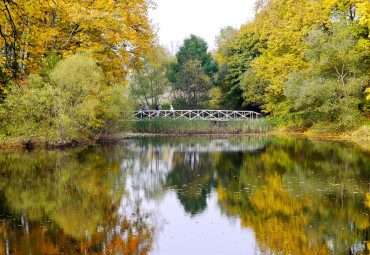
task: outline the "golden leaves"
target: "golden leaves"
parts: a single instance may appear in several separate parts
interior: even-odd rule
[[[301,52],[304,50],[303,39],[312,25],[321,23],[327,17],[321,7],[312,1],[304,0],[299,1],[281,0],[264,2],[264,7],[256,16],[255,20],[252,25],[255,31],[259,33],[267,42],[267,49],[263,51],[263,55],[257,59],[252,66],[258,70],[258,75],[271,83],[267,90],[273,94],[281,94],[284,90],[282,83],[289,73],[297,69],[304,67],[305,63]]]
[[[149,54],[155,36],[147,15],[150,4],[143,0],[133,1],[111,1],[99,0],[93,1],[63,0],[55,2],[50,0],[30,1],[21,0],[17,2],[18,9],[10,9],[12,17],[17,25],[16,29],[19,39],[15,48],[19,51],[17,56],[9,55],[5,57],[12,58],[16,61],[23,61],[33,57],[34,61],[24,62],[25,66],[22,68],[28,73],[38,73],[45,64],[44,58],[52,51],[64,57],[68,56],[80,51],[90,51],[102,67],[109,73],[108,77],[109,81],[115,82],[124,80],[128,70],[136,68],[137,59]],[[0,17],[0,27],[10,31],[11,26],[5,17]],[[3,37],[0,43],[0,48],[6,44]],[[6,33],[5,38],[13,36]]]
[[[361,15],[360,19],[359,20],[360,24],[368,27],[369,29],[370,27],[370,2],[367,0],[363,0],[365,1],[356,1],[359,2],[355,5],[357,5],[357,10]]]

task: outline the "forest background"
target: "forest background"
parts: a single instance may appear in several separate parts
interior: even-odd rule
[[[253,20],[237,29],[230,27],[222,28],[216,39],[216,50],[209,53],[207,44],[201,37],[189,34],[175,56],[158,44],[154,27],[148,17],[148,10],[154,7],[154,3],[146,0],[124,1],[92,1],[62,0],[57,2],[48,0],[32,1],[1,0],[0,5],[0,140],[8,142],[17,141],[35,141],[51,144],[59,144],[90,139],[101,135],[122,131],[126,124],[120,121],[124,112],[128,113],[142,104],[152,108],[161,103],[166,108],[171,104],[177,109],[207,108],[240,110],[245,109],[263,112],[275,127],[287,127],[291,129],[337,132],[357,131],[369,138],[370,94],[370,43],[369,38],[370,16],[370,2],[366,0],[257,0],[255,6],[255,16]]]

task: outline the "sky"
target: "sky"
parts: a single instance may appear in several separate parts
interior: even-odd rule
[[[254,16],[253,11],[255,0],[167,0],[153,0],[157,5],[156,9],[150,11],[149,16],[152,21],[157,27],[160,44],[168,48],[173,54],[181,46],[185,38],[189,37],[190,34],[194,34],[204,39],[208,44],[210,50],[215,49],[215,37],[220,33],[220,29],[224,27],[229,26],[239,29],[241,25],[252,20]]]

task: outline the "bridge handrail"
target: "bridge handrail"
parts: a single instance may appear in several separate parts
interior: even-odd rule
[[[209,120],[227,120],[234,119],[238,120],[245,119],[257,119],[263,115],[253,111],[247,111],[241,110],[243,111],[229,110],[216,110],[198,109],[193,110],[172,110],[174,111],[166,110],[162,110],[160,118],[183,119],[189,119],[194,120],[192,119]],[[146,113],[143,111],[134,111],[130,119],[136,120],[145,119],[149,119],[153,118],[158,117],[155,110],[151,110]]]

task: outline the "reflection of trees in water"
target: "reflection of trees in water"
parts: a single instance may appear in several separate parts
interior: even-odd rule
[[[117,213],[118,210],[117,205],[109,205],[103,217],[101,223],[93,232],[88,234],[88,237],[77,239],[64,231],[63,226],[54,225],[53,219],[45,219],[41,223],[35,220],[29,220],[23,216],[11,215],[2,221],[0,228],[0,251],[6,254],[74,254],[78,253],[99,254],[105,253],[112,254],[148,254],[152,247],[154,228],[148,220],[149,215],[136,210],[134,218],[132,214],[123,216]]]
[[[206,202],[207,196],[211,191],[211,187],[213,187],[215,183],[214,176],[214,169],[212,164],[214,160],[212,154],[206,153],[176,153],[173,158],[174,164],[173,171],[168,176],[167,181],[167,185],[175,189],[178,197],[181,203],[184,207],[185,211],[193,215],[200,213],[206,208]]]
[[[155,198],[159,198],[164,194],[166,179],[168,174],[172,169],[172,163],[173,151],[170,146],[158,144],[152,144],[145,141],[128,141],[127,147],[130,148],[122,160],[121,168],[126,179],[128,188],[133,191],[142,191],[147,199]]]
[[[158,228],[153,216],[145,210],[145,206],[136,197],[144,193],[147,199],[160,198],[167,189],[174,190],[186,212],[192,215],[198,214],[205,210],[207,196],[216,186],[220,208],[225,214],[240,218],[243,226],[253,229],[259,246],[265,253],[304,254],[333,253],[337,254],[356,253],[366,253],[370,227],[369,210],[363,203],[369,187],[370,173],[370,157],[355,149],[338,144],[279,138],[228,138],[222,146],[223,139],[191,138],[177,138],[128,140],[122,145],[65,151],[34,152],[22,154],[10,153],[0,157],[0,244],[0,251],[12,251],[16,254],[40,251],[44,254],[74,254],[86,251],[90,254],[99,253],[145,254],[150,250]],[[220,148],[227,146],[238,149],[238,144],[243,143],[244,148],[258,148],[254,150],[228,151],[208,150],[211,144]]]
[[[215,157],[220,153],[225,151],[236,151],[232,153],[241,153],[241,151],[252,153],[257,152],[263,149],[268,141],[268,138],[257,138],[253,137],[245,138],[223,138],[215,139],[207,137],[195,137],[187,138],[147,138],[130,141],[128,147],[133,156],[129,156],[123,162],[124,169],[130,169],[130,175],[133,179],[132,182],[133,190],[142,189],[147,197],[160,197],[164,190],[170,188],[174,188],[181,203],[184,207],[185,211],[193,215],[202,212],[206,207],[207,194],[211,193],[211,188],[215,186],[215,165],[214,167]]]
[[[160,198],[168,188],[176,188],[179,200],[183,204],[186,211],[192,214],[203,211],[206,206],[206,196],[211,190],[210,181],[213,174],[211,167],[212,163],[209,159],[205,159],[211,154],[189,153],[190,152],[182,153],[178,152],[174,153],[174,147],[159,143],[144,143],[140,141],[134,144],[134,148],[131,155],[123,160],[122,166],[128,175],[131,185],[131,189],[136,191],[141,190],[144,192],[146,198]]]
[[[156,230],[152,215],[146,212],[138,201],[128,199],[123,189],[124,185],[116,181],[121,181],[119,166],[121,156],[124,151],[118,147],[113,151],[111,147],[91,150],[87,149],[71,150],[67,152],[53,151],[43,151],[19,154],[15,153],[8,153],[0,157],[0,192],[1,196],[0,217],[2,221],[0,228],[0,253],[29,254],[66,254],[87,253],[92,254],[109,253],[132,254],[146,254],[151,248]],[[133,208],[131,213],[126,213],[122,208],[129,208],[128,204]]]
[[[364,198],[368,189],[370,164],[369,157],[360,151],[337,144],[290,139],[274,139],[262,154],[243,154],[242,164],[238,164],[240,155],[222,154],[217,163],[218,174],[218,196],[221,207],[230,215],[237,215],[242,221],[243,226],[253,229],[259,244],[266,252],[294,254],[306,254],[333,253],[337,254],[356,253],[363,253],[367,248],[365,243],[368,239],[369,223],[368,210],[364,206]]]
[[[256,152],[264,148],[271,138],[266,137],[242,137],[220,138],[215,138],[207,136],[201,136],[199,137],[176,137],[175,139],[171,137],[157,137],[134,139],[130,142],[129,148],[131,151],[135,151],[142,152],[146,148],[150,146],[160,149],[164,146],[170,147],[173,152],[194,152],[203,153],[226,152],[238,152],[242,151],[247,152]]]

